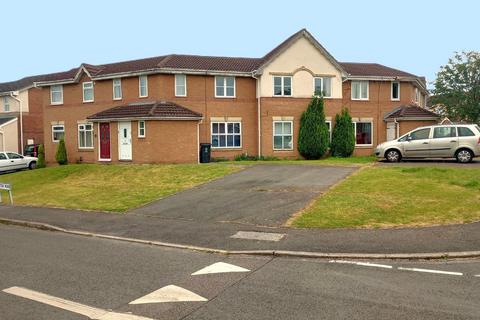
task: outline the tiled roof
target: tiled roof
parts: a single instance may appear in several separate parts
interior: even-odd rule
[[[63,81],[73,80],[83,66],[90,74],[94,78],[108,77],[116,74],[141,72],[150,71],[160,71],[163,69],[205,71],[243,73],[251,73],[260,68],[271,59],[281,52],[296,38],[303,35],[315,43],[315,45],[329,57],[334,64],[344,69],[346,73],[352,76],[402,77],[418,77],[410,73],[373,63],[349,63],[351,62],[338,63],[313,37],[306,29],[302,29],[288,38],[261,58],[235,57],[202,56],[196,55],[183,55],[173,54],[147,58],[100,65],[93,65],[84,63],[79,67],[63,72],[27,77],[16,81],[4,83],[0,83],[0,92],[14,91],[32,86],[36,82]]]
[[[439,118],[439,115],[431,111],[416,105],[402,105],[391,112],[385,116],[384,120],[391,119],[414,118]]]
[[[369,76],[376,77],[374,76],[381,77],[417,77],[417,76],[403,71],[385,66],[380,64],[374,63],[360,63],[344,62],[340,62],[340,65],[344,68],[346,72],[352,76]]]
[[[87,119],[94,120],[119,119],[131,119],[135,118],[146,119],[166,119],[170,118],[179,119],[185,118],[186,119],[202,119],[202,114],[196,112],[172,102],[162,101],[152,101],[150,102],[140,102],[114,107],[89,116]]]

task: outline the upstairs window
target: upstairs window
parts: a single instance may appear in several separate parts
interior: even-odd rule
[[[398,82],[392,82],[391,85],[391,100],[394,101],[399,101],[400,99],[400,83]]]
[[[83,91],[83,102],[93,102],[94,100],[94,93],[93,82],[84,82],[82,83]]]
[[[176,74],[175,77],[175,96],[184,97],[187,95],[186,76],[187,75],[181,74]]]
[[[211,143],[213,148],[241,148],[241,122],[212,122]]]
[[[51,104],[53,105],[58,104],[63,104],[63,86],[61,85],[55,85],[50,87],[51,100]]]
[[[235,97],[235,77],[228,77],[218,76],[216,77],[215,78],[215,96],[218,97]]]
[[[352,81],[351,84],[351,99],[354,100],[368,100],[369,98],[369,93],[368,95],[369,89],[369,82],[367,81]]]
[[[292,94],[292,77],[290,76],[275,76],[273,77],[274,91],[274,96],[291,96]]]
[[[5,112],[9,112],[10,110],[9,98],[6,96],[4,96],[3,99],[4,110]]]
[[[331,78],[329,77],[317,77],[315,78],[314,79],[314,95],[326,97],[331,97]]]
[[[420,102],[420,90],[417,88],[415,88],[415,93],[414,91],[415,96],[414,98],[415,104],[416,102],[419,106]]]
[[[148,97],[148,80],[147,76],[139,76],[139,97]]]
[[[92,123],[86,123],[84,124],[79,124],[78,127],[78,147],[81,149],[89,149],[93,148],[93,127]]]
[[[113,100],[121,100],[122,98],[122,92],[121,79],[119,78],[117,79],[113,79]]]
[[[52,128],[52,141],[54,142],[58,142],[62,139],[64,139],[65,134],[64,125],[53,125]]]

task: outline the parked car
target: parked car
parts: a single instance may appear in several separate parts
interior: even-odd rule
[[[22,153],[26,156],[34,157],[38,157],[38,151],[40,144],[30,144],[25,146],[24,153]]]
[[[375,151],[375,155],[379,158],[384,158],[390,162],[397,162],[404,158],[456,158],[459,163],[467,163],[472,161],[474,157],[480,156],[480,127],[477,125],[463,125],[439,125],[420,127],[409,132],[398,139],[386,142],[378,145]]]
[[[0,152],[0,172],[8,171],[25,169],[27,168],[31,170],[35,168],[38,160],[36,157],[24,156],[14,152]]]

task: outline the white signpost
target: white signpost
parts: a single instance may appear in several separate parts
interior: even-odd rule
[[[0,183],[0,190],[7,190],[9,194],[10,205],[13,205],[12,187],[12,185],[10,184]],[[2,201],[1,192],[0,193],[0,202]]]

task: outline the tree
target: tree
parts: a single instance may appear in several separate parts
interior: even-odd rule
[[[64,165],[68,163],[67,154],[64,139],[61,139],[59,143],[58,148],[56,154],[56,160],[60,165]]]
[[[354,150],[355,144],[355,136],[354,129],[351,116],[346,108],[343,108],[340,114],[336,114],[335,119],[335,125],[333,129],[332,135],[331,152],[333,156],[340,157],[348,157],[352,155]]]
[[[45,158],[45,156],[44,147],[42,143],[38,148],[38,158],[36,166],[36,168],[42,168],[46,167]]]
[[[314,96],[308,106],[306,111],[302,114],[300,123],[298,143],[298,150],[305,159],[318,159],[326,153],[329,143],[329,131],[325,120],[324,107],[324,102],[322,97]]]
[[[480,52],[471,51],[471,52],[456,53],[449,61],[447,65],[442,66],[434,83],[435,87],[432,93],[431,106],[442,106],[442,110],[446,116],[452,120],[480,123]]]

